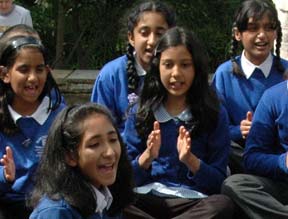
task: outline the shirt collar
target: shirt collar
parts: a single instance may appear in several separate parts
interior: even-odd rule
[[[248,80],[254,71],[256,67],[257,68],[260,68],[263,73],[266,79],[268,77],[273,63],[273,57],[271,53],[269,53],[269,54],[265,61],[258,66],[253,64],[253,63],[248,60],[244,54],[244,50],[243,50],[241,58],[241,66],[245,75]]]
[[[192,117],[192,116],[191,112],[189,108],[187,108],[179,114],[177,116],[173,117],[168,113],[163,104],[161,104],[158,108],[153,111],[154,116],[157,121],[161,123],[163,123],[173,119],[174,120],[180,120],[184,122],[185,122],[189,121]]]
[[[139,63],[136,57],[136,53],[135,51],[133,55],[134,55],[135,64],[135,68],[138,75],[139,76],[145,76],[146,74],[146,72],[143,68]]]
[[[93,189],[95,193],[96,197],[97,208],[96,208],[95,212],[98,213],[102,213],[105,208],[107,209],[111,206],[113,199],[112,195],[110,191],[107,187],[104,187],[100,190],[99,191],[96,187],[92,186]]]
[[[17,120],[23,117],[28,118],[32,118],[36,120],[40,125],[43,125],[45,121],[46,121],[48,117],[51,112],[51,110],[50,109],[47,113],[47,110],[49,106],[49,98],[46,96],[45,96],[35,112],[30,116],[23,116],[18,113],[13,109],[11,105],[8,105],[8,109],[15,123],[17,122]]]

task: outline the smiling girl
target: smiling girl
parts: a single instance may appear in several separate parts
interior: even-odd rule
[[[60,218],[71,219],[91,218],[96,219],[117,218],[121,218],[121,211],[133,198],[131,178],[132,174],[130,165],[126,154],[126,150],[119,133],[108,110],[99,105],[90,103],[79,106],[71,106],[61,112],[50,129],[46,145],[37,176],[37,183],[31,199],[31,203],[35,208],[29,219],[34,219],[51,218],[56,219]]]
[[[225,110],[218,101],[215,94],[208,84],[207,58],[201,44],[193,33],[182,28],[176,27],[168,30],[159,41],[152,61],[151,68],[144,81],[143,91],[140,96],[139,101],[131,110],[125,125],[124,138],[128,148],[128,154],[131,160],[137,187],[138,199],[134,206],[126,210],[127,218],[135,218],[136,214],[146,218],[232,218],[233,205],[229,198],[223,195],[219,195],[221,185],[226,176],[226,169],[228,157],[229,143],[227,115]]]
[[[25,207],[25,202],[26,196],[31,190],[33,186],[33,177],[36,169],[46,140],[49,127],[57,114],[64,106],[60,104],[61,96],[58,88],[48,68],[46,53],[44,47],[37,38],[20,36],[7,39],[2,39],[0,43],[0,64],[3,68],[0,84],[0,155],[1,159],[0,172],[0,213],[5,218],[28,218],[31,211]],[[53,101],[51,101],[52,92],[53,90]]]

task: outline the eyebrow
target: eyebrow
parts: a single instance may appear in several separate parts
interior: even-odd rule
[[[112,130],[106,133],[108,135],[112,135],[116,134],[117,136],[117,132],[114,130]],[[102,135],[95,135],[91,137],[90,140],[95,139],[101,138]]]

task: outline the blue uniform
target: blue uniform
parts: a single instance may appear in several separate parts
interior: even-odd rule
[[[66,201],[62,199],[58,200],[52,200],[47,197],[43,197],[37,207],[34,210],[30,216],[29,219],[77,219],[83,219],[85,218],[84,217],[80,215],[79,211],[71,206]],[[96,213],[84,219],[120,219],[121,217],[120,216],[114,217],[108,217],[103,211],[103,214]]]
[[[286,157],[288,149],[288,98],[287,81],[285,81],[269,89],[264,93],[262,98],[258,105],[253,119],[253,123],[248,137],[246,142],[246,146],[244,156],[244,166],[247,171],[254,174],[268,177],[272,179],[282,180],[287,179],[288,169],[286,166]]]
[[[0,158],[6,153],[5,147],[10,146],[12,150],[16,169],[15,181],[12,183],[7,182],[4,175],[4,169],[2,165],[0,167],[0,200],[6,202],[20,201],[24,201],[27,195],[31,190],[33,186],[33,178],[41,155],[47,138],[48,131],[54,119],[58,112],[64,108],[64,105],[60,105],[57,109],[51,112],[45,122],[41,125],[33,118],[27,118],[23,117],[17,120],[17,125],[20,130],[17,134],[10,136],[0,133]]]
[[[220,192],[220,188],[223,181],[226,177],[226,171],[230,144],[228,126],[228,120],[226,110],[222,107],[219,113],[218,122],[215,129],[209,133],[203,134],[192,139],[191,148],[192,153],[200,159],[200,168],[195,175],[191,172],[185,164],[180,161],[178,157],[177,144],[178,130],[181,125],[185,126],[185,122],[181,121],[176,121],[172,119],[166,122],[160,122],[161,136],[161,145],[158,158],[153,161],[150,168],[146,170],[140,167],[138,162],[139,156],[143,153],[146,148],[146,141],[142,141],[137,132],[135,126],[136,122],[135,113],[137,110],[137,104],[132,109],[130,114],[126,122],[124,134],[124,139],[128,149],[127,151],[132,163],[136,185],[139,186],[155,182],[159,182],[167,186],[176,187],[181,187],[195,190],[208,195],[218,193]]]
[[[232,73],[232,64],[231,60],[225,62],[218,67],[215,74],[212,82],[215,86],[220,95],[223,99],[228,113],[230,128],[229,126],[231,140],[232,140],[243,146],[240,142],[243,140],[242,135],[240,129],[240,124],[242,120],[246,118],[246,113],[250,111],[254,112],[256,108],[261,97],[266,89],[284,80],[283,75],[279,73],[275,66],[275,58],[273,55],[273,63],[268,77],[266,79],[265,77],[259,78],[255,71],[248,80],[245,76],[239,76]],[[282,64],[286,69],[288,66],[288,61],[281,59]],[[241,56],[235,58],[239,66],[241,61]]]
[[[128,60],[126,55],[125,55],[118,58],[107,63],[101,70],[99,74],[96,79],[93,89],[91,97],[91,102],[94,102],[105,105],[112,113],[117,123],[120,133],[122,133],[124,129],[124,124],[126,119],[127,111],[129,103],[128,98],[128,84],[127,73],[126,69],[127,61]],[[140,83],[142,83],[144,76],[140,76]]]

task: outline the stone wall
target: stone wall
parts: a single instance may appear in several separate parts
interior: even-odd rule
[[[97,76],[99,72],[98,70],[53,70],[52,72],[53,76],[55,79],[68,105],[78,103],[82,103],[90,101],[90,98],[95,79]]]

